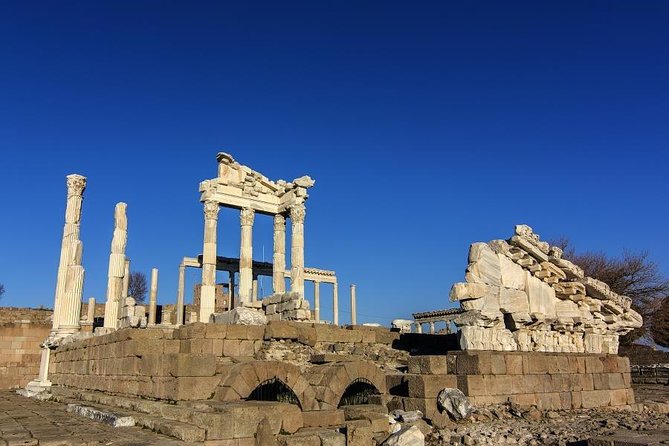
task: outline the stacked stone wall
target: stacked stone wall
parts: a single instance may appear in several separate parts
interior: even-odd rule
[[[47,337],[51,328],[51,324],[42,322],[5,322],[0,325],[0,389],[23,387],[38,376],[40,364],[40,345]],[[15,309],[20,311],[11,311],[12,317],[17,316],[22,320],[41,320],[46,314],[47,310]],[[3,319],[6,315],[3,308]]]
[[[46,308],[30,308],[8,307],[2,307],[0,310],[0,325],[17,322],[40,323],[51,323],[51,319],[53,315],[53,310]]]

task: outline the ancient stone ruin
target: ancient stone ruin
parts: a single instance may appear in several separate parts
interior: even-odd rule
[[[79,226],[85,177],[68,176],[68,200],[51,335],[42,345],[40,377],[28,385],[31,394],[41,391],[52,399],[70,404],[74,413],[125,421],[186,441],[225,445],[315,444],[326,445],[423,444],[424,430],[449,426],[455,420],[468,417],[472,407],[503,403],[536,410],[554,410],[627,406],[634,403],[628,359],[616,356],[619,336],[641,325],[641,317],[630,308],[630,299],[611,292],[605,284],[583,275],[583,271],[538,237],[528,226],[519,225],[511,239],[472,244],[464,282],[453,285],[450,296],[461,308],[414,313],[414,320],[395,319],[392,329],[357,325],[355,284],[350,286],[351,325],[339,326],[336,272],[304,266],[305,201],[314,182],[308,175],[289,182],[271,180],[236,161],[227,153],[218,153],[218,177],[199,184],[204,210],[203,253],[180,261],[176,304],[157,309],[158,270],[152,270],[149,306],[139,305],[128,294],[129,260],[125,255],[129,229],[125,203],[116,204],[103,325],[97,322],[95,299],[89,301],[85,317],[81,319],[83,270]],[[239,259],[218,256],[217,219],[220,206],[240,211],[241,246]],[[256,212],[274,218],[273,262],[252,261],[252,232]],[[202,269],[202,283],[192,304],[185,304],[184,272],[186,267]],[[320,284],[333,285],[333,323],[320,319]],[[257,277],[272,276],[272,292],[264,296],[259,293]],[[286,264],[286,218],[291,220],[290,268]],[[305,280],[314,282],[313,307],[305,297]],[[228,283],[216,283],[216,270],[229,273]],[[447,326],[437,332],[436,323]]]
[[[517,225],[513,236],[507,240],[494,240],[488,243],[475,243],[471,245],[465,278],[466,282],[453,285],[450,294],[451,301],[458,301],[465,312],[454,320],[460,331],[460,346],[464,350],[529,351],[584,353],[618,353],[618,337],[642,325],[642,317],[631,308],[631,299],[611,291],[606,283],[584,275],[583,270],[562,256],[562,250],[545,242],[527,225]]]

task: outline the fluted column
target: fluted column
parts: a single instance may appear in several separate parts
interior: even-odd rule
[[[285,276],[284,276],[286,264],[285,244],[286,232],[286,222],[285,217],[281,214],[274,215],[274,237],[273,260],[273,294],[285,293]]]
[[[291,248],[291,292],[298,293],[304,298],[304,222],[306,211],[304,204],[298,204],[290,208],[290,215],[292,227]]]
[[[316,281],[314,281],[314,317],[316,322],[320,322],[320,282]]]
[[[252,269],[252,234],[255,211],[251,208],[243,208],[240,213],[241,233],[240,260],[239,295],[240,306],[252,301],[253,274]]]
[[[215,293],[216,271],[217,239],[217,222],[219,207],[219,203],[212,201],[206,201],[204,204],[204,214],[205,218],[204,231],[204,238],[201,293],[199,319],[202,322],[208,322],[210,315],[215,312]]]
[[[351,325],[356,325],[357,323],[356,297],[356,285],[352,284],[350,286],[350,293],[351,315]]]
[[[335,325],[339,325],[339,320],[338,299],[338,284],[335,282],[333,285],[333,324]]]
[[[150,293],[149,308],[149,312],[148,325],[155,325],[156,319],[157,303],[158,281],[158,269],[153,267],[151,277]]]
[[[184,318],[184,301],[185,279],[185,265],[180,264],[179,268],[178,283],[177,297],[176,308],[176,318],[175,325],[182,325]],[[164,318],[163,321],[164,324]]]
[[[108,279],[104,317],[104,327],[110,329],[114,329],[118,327],[118,321],[120,301],[122,297],[124,288],[124,280],[126,269],[126,259],[125,252],[127,244],[127,220],[126,211],[127,207],[126,203],[120,202],[116,204],[114,214],[114,230],[111,245],[111,251],[109,259]]]
[[[89,323],[94,324],[96,299],[94,297],[90,297],[88,300],[87,315],[87,320]]]
[[[67,176],[67,200],[59,266],[58,268],[56,288],[54,302],[54,313],[52,325],[52,333],[65,334],[70,334],[79,330],[79,322],[81,311],[81,305],[84,274],[84,270],[81,265],[82,257],[82,244],[79,238],[83,196],[86,186],[86,178],[80,175],[74,174]]]

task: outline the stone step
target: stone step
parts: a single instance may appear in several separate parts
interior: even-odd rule
[[[71,403],[67,407],[68,412],[83,416],[102,423],[115,427],[128,427],[135,426],[136,422],[132,416],[98,409],[94,407]]]

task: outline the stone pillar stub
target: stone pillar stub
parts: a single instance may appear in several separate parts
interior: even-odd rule
[[[149,308],[149,312],[148,325],[155,325],[156,321],[157,302],[158,282],[158,269],[153,267],[151,276],[150,295]]]
[[[274,294],[285,293],[285,281],[286,255],[285,251],[286,237],[286,221],[284,215],[280,214],[274,215],[274,237],[273,260],[273,290]]]
[[[350,286],[350,293],[351,315],[351,325],[356,325],[357,323],[356,297],[356,285],[352,284]]]
[[[215,312],[215,295],[216,273],[217,233],[217,223],[219,208],[219,204],[214,201],[204,201],[204,215],[205,219],[204,226],[204,239],[202,267],[202,277],[199,316],[199,320],[203,322],[208,322],[210,315]]]
[[[239,301],[242,306],[252,301],[253,288],[252,255],[252,234],[255,212],[252,208],[243,208],[240,212],[241,238],[239,269],[240,267],[239,288]]]
[[[304,223],[306,212],[305,204],[296,204],[290,208],[290,215],[292,228],[291,247],[291,292],[298,293],[304,298]]]

